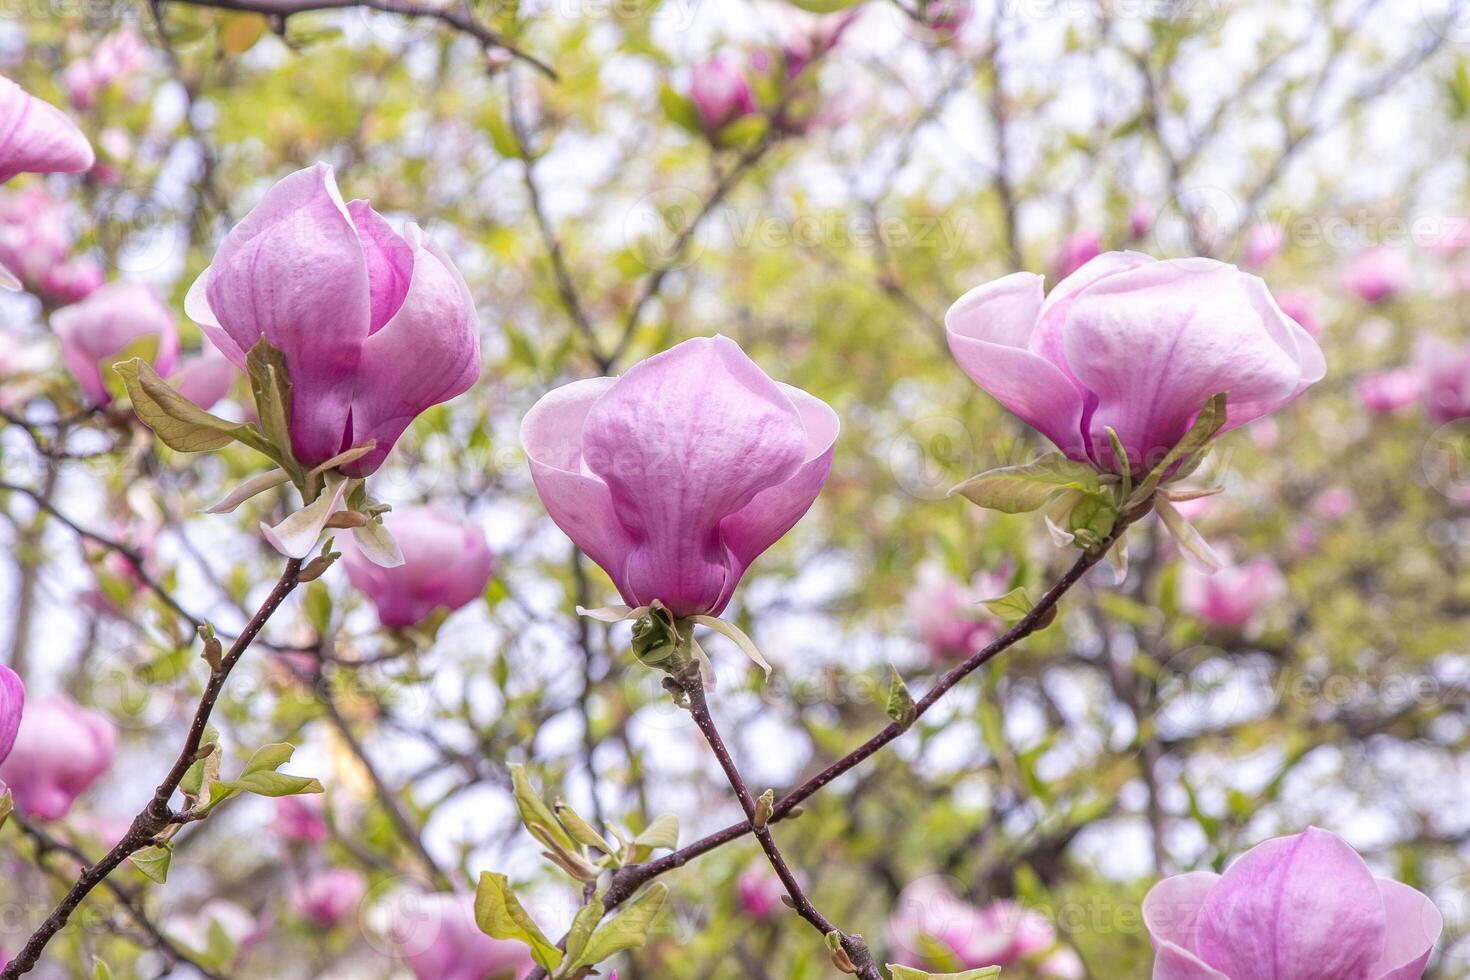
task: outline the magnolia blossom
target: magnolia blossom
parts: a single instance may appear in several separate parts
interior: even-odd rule
[[[385,568],[375,563],[350,540],[342,542],[343,562],[349,580],[375,604],[381,625],[391,628],[410,627],[426,619],[437,609],[457,610],[481,596],[496,565],[481,527],[458,519],[435,506],[390,512],[384,516],[385,526],[399,544],[405,562],[397,567]]]
[[[1153,226],[1154,210],[1148,205],[1142,201],[1133,203],[1129,210],[1129,226],[1131,235],[1135,239],[1140,239],[1149,233]]]
[[[517,941],[491,938],[478,928],[474,915],[474,895],[466,893],[415,894],[403,894],[394,905],[388,931],[401,956],[417,980],[479,980],[503,974],[513,980],[524,980],[534,966],[527,946]]]
[[[1285,595],[1285,582],[1275,564],[1268,558],[1260,558],[1242,564],[1226,566],[1212,575],[1190,564],[1182,569],[1180,581],[1180,603],[1185,610],[1209,624],[1222,629],[1241,630],[1269,606]]]
[[[280,797],[276,799],[274,827],[279,836],[288,841],[299,843],[315,843],[325,840],[328,835],[328,827],[324,818],[322,798],[318,795]]]
[[[342,923],[359,905],[366,891],[366,881],[362,874],[351,869],[329,868],[312,873],[292,885],[289,895],[293,909],[304,919],[323,928],[332,928]]]
[[[1315,339],[1321,332],[1321,322],[1316,311],[1316,304],[1310,296],[1300,292],[1283,290],[1273,292],[1280,310],[1301,326]]]
[[[811,505],[828,476],[839,423],[829,406],[804,391],[774,382],[729,338],[693,338],[641,363],[620,378],[597,378],[571,383],[544,396],[524,419],[520,433],[539,495],[556,524],[611,577],[626,602],[635,607],[661,601],[676,616],[717,615],[725,608],[747,566],[795,524]]]
[[[226,397],[239,374],[238,369],[213,345],[205,347],[200,353],[183,358],[179,362],[178,374],[173,380],[174,387],[186,398],[198,406],[207,410]]]
[[[997,965],[1007,969],[1031,964],[1036,974],[1043,977],[1082,978],[1082,965],[1072,951],[1058,948],[1056,931],[1046,917],[1015,902],[1000,900],[978,908],[955,897],[938,878],[925,878],[908,886],[900,896],[888,926],[897,964],[918,968],[945,969],[956,965],[963,970]],[[936,962],[929,957],[936,948],[955,962]]]
[[[915,582],[906,599],[909,616],[916,625],[919,639],[926,645],[932,657],[938,661],[964,659],[978,651],[997,634],[998,621],[981,605],[982,601],[1004,595],[1008,578],[1006,573],[977,573],[969,585],[955,580],[936,563],[926,562],[919,567]]]
[[[1262,417],[1290,401],[1325,374],[1325,360],[1313,337],[1283,313],[1261,280],[1222,263],[1200,258],[1158,261],[1136,252],[1113,252],[1092,260],[1044,296],[1040,275],[1017,273],[975,288],[956,301],[945,317],[950,349],[967,374],[1012,412],[1052,440],[1068,456],[1110,471],[1117,468],[1106,430],[1115,429],[1134,470],[1146,470],[1185,435],[1200,409],[1215,393],[1227,393],[1225,431]]]
[[[1464,344],[1453,346],[1438,338],[1426,338],[1420,341],[1414,363],[1414,369],[1418,378],[1420,397],[1430,418],[1438,425],[1470,416],[1470,345]]]
[[[739,68],[726,58],[715,57],[694,66],[691,71],[689,94],[705,132],[714,134],[736,119],[754,113],[755,106],[748,82]]]
[[[1280,226],[1269,223],[1254,224],[1247,230],[1240,264],[1250,268],[1260,268],[1270,263],[1279,252],[1284,242],[1284,233]]]
[[[113,282],[95,291],[87,299],[57,311],[50,320],[61,347],[63,363],[87,397],[96,404],[107,405],[112,397],[105,386],[102,373],[104,360],[123,354],[126,348],[143,338],[152,338],[147,358],[159,373],[165,375],[173,371],[178,349],[178,338],[172,315],[151,287],[125,282]]]
[[[1339,486],[1326,488],[1313,502],[1312,507],[1315,514],[1322,519],[1332,521],[1339,520],[1353,513],[1357,506],[1356,500],[1349,489]]]
[[[20,189],[0,192],[0,277],[6,271],[34,293],[54,302],[67,303],[79,301],[102,285],[106,275],[100,264],[88,257],[71,255],[76,241],[71,226],[70,204],[49,194],[44,184],[32,183]]]
[[[787,890],[779,878],[772,871],[751,869],[743,872],[737,877],[736,888],[738,905],[745,914],[755,919],[767,919],[784,908],[783,896],[787,896]]]
[[[350,476],[366,476],[379,467],[400,435],[422,411],[468,390],[479,375],[479,341],[475,308],[466,285],[450,259],[411,222],[401,236],[363,200],[344,204],[330,167],[321,164],[283,178],[229,235],[187,295],[185,310],[232,363],[244,371],[247,353],[262,337],[283,353],[292,387],[290,429],[293,453],[306,466],[322,463],[350,448],[376,439],[376,449],[342,469]]]
[[[1343,268],[1340,279],[1342,286],[1365,302],[1377,303],[1389,298],[1409,287],[1412,277],[1412,268],[1401,250],[1383,246],[1377,246],[1359,253]]]
[[[78,173],[90,169],[96,157],[87,139],[70,119],[52,105],[30,95],[9,79],[0,75],[0,184],[21,173]]]
[[[1422,389],[1421,379],[1415,371],[1403,368],[1363,376],[1356,385],[1359,398],[1369,411],[1382,414],[1393,412],[1419,400]]]
[[[68,64],[62,76],[73,105],[82,110],[91,109],[95,103],[97,93],[113,83],[123,81],[147,65],[150,55],[149,46],[134,28],[126,27],[109,35],[100,42],[89,56],[78,59]]]
[[[1064,279],[1097,257],[1101,252],[1101,238],[1096,232],[1080,231],[1067,236],[1063,241],[1053,262],[1054,274],[1058,279]]]
[[[1300,834],[1266,840],[1235,861],[1223,874],[1195,872],[1168,878],[1153,887],[1145,898],[1142,914],[1156,950],[1153,980],[1419,980],[1442,929],[1441,915],[1426,895],[1398,882],[1374,876],[1359,855],[1336,835],[1313,827]]]
[[[42,820],[55,820],[66,816],[76,799],[107,771],[113,760],[118,735],[115,724],[103,714],[81,707],[63,694],[35,699],[26,709],[9,755],[0,766],[0,780],[11,790],[17,812]]]
[[[25,697],[24,685],[18,675],[9,667],[0,664],[0,765],[8,757],[16,740],[18,730],[21,723]],[[4,792],[4,785],[0,783],[0,793]]]

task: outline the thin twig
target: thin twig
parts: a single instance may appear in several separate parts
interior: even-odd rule
[[[270,618],[294,589],[302,564],[299,559],[290,559],[272,590],[210,676],[195,712],[184,744],[167,775],[156,787],[153,797],[134,819],[130,829],[102,860],[86,868],[68,892],[0,974],[0,980],[12,980],[28,972],[36,965],[48,943],[67,923],[71,915],[86,897],[129,857],[154,843],[155,837],[177,819],[169,803],[192,765],[197,761],[207,726],[229,675]]]

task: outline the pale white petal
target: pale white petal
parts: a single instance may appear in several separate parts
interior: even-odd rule
[[[1179,545],[1186,560],[1200,569],[1212,574],[1218,571],[1224,566],[1224,562],[1208,543],[1177,509],[1170,501],[1156,497],[1155,506],[1166,528]]]
[[[772,668],[749,637],[735,625],[715,617],[704,615],[697,615],[690,618],[692,622],[709,628],[729,638],[754,662],[762,668],[768,680],[772,672]]]
[[[204,513],[219,514],[231,512],[246,500],[260,493],[281,485],[291,479],[284,469],[275,468],[250,478],[241,484],[216,503],[206,509]]]
[[[374,564],[384,568],[395,568],[405,564],[405,558],[397,542],[381,521],[374,521],[353,530],[353,537],[363,555]]]
[[[277,551],[291,558],[304,559],[314,550],[328,520],[338,508],[348,481],[334,472],[326,477],[326,485],[315,501],[290,515],[274,527],[261,524],[262,533]]]
[[[580,615],[605,623],[615,623],[630,619],[640,619],[648,613],[650,607],[644,606],[633,608],[623,605],[616,605],[591,609],[578,605],[575,610]]]

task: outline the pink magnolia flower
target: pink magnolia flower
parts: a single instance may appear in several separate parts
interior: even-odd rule
[[[496,563],[480,526],[461,520],[436,507],[428,506],[386,513],[383,523],[399,544],[405,563],[389,569],[372,562],[350,538],[342,542],[343,562],[349,580],[375,604],[381,625],[391,628],[411,627],[427,618],[437,609],[457,610],[483,594]]]
[[[1264,416],[1287,403],[1325,374],[1325,360],[1313,337],[1281,311],[1262,280],[1210,259],[1155,260],[1139,253],[1113,251],[1092,260],[1043,297],[1042,276],[1020,272],[973,289],[953,304],[945,317],[950,350],[967,374],[1009,410],[1053,441],[1068,456],[1110,471],[1116,467],[1105,428],[1114,427],[1135,469],[1151,466],[1186,433],[1202,406],[1215,393],[1227,393],[1227,431]]]
[[[1153,887],[1144,900],[1143,916],[1156,950],[1153,980],[1419,980],[1443,926],[1440,914],[1428,897],[1399,882],[1375,877],[1358,854],[1337,835],[1312,827],[1301,834],[1265,840],[1235,861],[1223,874],[1195,872],[1167,878]]]
[[[1033,963],[1037,974],[1044,977],[1079,978],[1083,975],[1080,962],[1070,950],[1058,949],[1056,930],[1044,915],[1011,901],[999,900],[978,908],[955,897],[938,878],[925,878],[908,886],[900,897],[888,925],[896,963],[917,968],[944,969],[952,964],[930,960],[930,951],[939,947],[964,970],[996,965],[1007,968]]]
[[[1397,369],[1364,376],[1358,380],[1356,387],[1360,400],[1369,411],[1382,414],[1396,411],[1420,399],[1422,388],[1421,379],[1415,371],[1408,369]]]
[[[70,219],[70,205],[52,196],[43,184],[33,183],[23,188],[0,193],[0,275],[8,274],[42,297],[55,302],[66,303],[79,301],[103,284],[104,274],[102,267],[92,259],[70,255],[75,244]]]
[[[289,896],[293,908],[300,917],[322,928],[332,928],[342,923],[358,906],[366,893],[366,879],[358,872],[350,869],[328,868],[313,873],[292,885]]]
[[[1438,338],[1425,338],[1420,341],[1415,357],[1414,368],[1418,377],[1420,397],[1429,416],[1438,425],[1470,416],[1470,345],[1453,346]]]
[[[28,94],[10,79],[0,76],[0,184],[21,173],[78,173],[91,169],[96,157],[89,143],[74,122],[53,106]]]
[[[328,828],[323,813],[323,799],[318,795],[278,797],[276,801],[274,827],[278,835],[288,841],[299,843],[315,843],[325,840],[328,835]]]
[[[1275,564],[1268,558],[1259,558],[1243,564],[1228,565],[1212,575],[1188,563],[1181,571],[1180,586],[1180,603],[1185,610],[1209,624],[1224,629],[1239,630],[1245,627],[1270,605],[1285,595],[1285,582]]]
[[[186,398],[203,409],[209,409],[227,396],[239,374],[238,369],[216,348],[211,345],[202,349],[199,353],[182,359],[179,363],[179,372],[173,380],[174,387]]]
[[[178,340],[173,318],[151,287],[125,282],[113,282],[92,293],[87,299],[57,311],[50,320],[61,347],[63,363],[87,397],[96,404],[107,405],[112,397],[104,385],[101,369],[102,360],[122,353],[130,343],[145,337],[156,337],[156,347],[151,360],[156,371],[165,376],[172,371],[177,356]]]
[[[1359,253],[1342,270],[1340,280],[1343,287],[1367,303],[1377,303],[1389,298],[1409,287],[1412,277],[1412,270],[1408,261],[1401,251],[1387,246],[1376,246]]]
[[[919,639],[927,646],[932,658],[937,661],[964,659],[976,652],[995,636],[999,622],[980,604],[983,600],[999,597],[1006,592],[1007,573],[977,573],[969,585],[955,580],[936,563],[926,562],[919,567],[915,582],[906,599],[909,616],[917,626]]]
[[[1153,209],[1143,202],[1135,202],[1129,209],[1129,225],[1131,234],[1134,239],[1140,239],[1149,233],[1152,228],[1154,214]]]
[[[400,435],[422,411],[467,391],[479,375],[479,342],[476,310],[466,285],[450,259],[411,222],[400,236],[365,201],[343,202],[330,167],[320,164],[282,179],[224,240],[211,264],[189,290],[185,310],[232,363],[244,371],[247,353],[262,337],[284,354],[292,386],[291,441],[296,458],[308,466],[322,463],[350,447],[376,439],[375,451],[342,468],[350,476],[367,476],[379,467]]]
[[[691,71],[689,94],[706,134],[714,134],[736,119],[749,115],[755,111],[754,101],[748,83],[740,69],[726,58],[717,56],[694,66]]]
[[[1313,502],[1313,510],[1317,516],[1325,520],[1339,520],[1353,513],[1356,508],[1356,500],[1349,489],[1335,485],[1324,490]]]
[[[10,753],[15,742],[22,718],[25,698],[25,688],[19,676],[9,667],[0,664],[0,763],[3,763]],[[0,783],[0,793],[4,792],[4,785]]]
[[[1067,236],[1063,241],[1053,262],[1054,274],[1058,280],[1064,279],[1097,257],[1101,252],[1101,238],[1097,233],[1089,231],[1080,231]]]
[[[1277,256],[1284,242],[1284,233],[1280,226],[1272,223],[1261,223],[1250,226],[1246,233],[1240,264],[1249,268],[1259,268],[1268,264]]]
[[[0,765],[0,778],[11,790],[17,812],[45,821],[66,817],[76,799],[110,768],[116,748],[117,730],[113,722],[101,713],[82,708],[64,694],[38,698],[27,707],[8,757]]]
[[[1319,337],[1321,330],[1321,322],[1316,311],[1316,305],[1310,296],[1300,292],[1284,290],[1273,292],[1280,310],[1297,323],[1314,338]]]
[[[517,980],[524,980],[534,966],[527,946],[516,941],[495,939],[480,931],[474,917],[474,896],[467,893],[406,894],[395,903],[389,933],[416,980],[480,980],[503,972]]]
[[[558,388],[542,398],[523,420],[521,435],[539,495],[556,524],[612,578],[626,602],[637,607],[659,600],[679,617],[722,612],[748,565],[795,524],[813,503],[828,475],[839,424],[835,413],[822,401],[796,388],[775,383],[729,338],[692,339],[638,364],[620,378],[593,378]]]
[[[772,872],[765,872],[758,870],[748,870],[740,874],[736,883],[738,905],[745,914],[757,919],[766,919],[783,908],[782,896],[786,895],[786,889],[778,877]]]
[[[130,76],[146,66],[151,55],[148,45],[135,29],[128,27],[114,32],[102,40],[90,56],[77,59],[69,64],[62,75],[70,98],[76,108],[86,110],[93,107],[98,92],[113,83],[127,80]]]

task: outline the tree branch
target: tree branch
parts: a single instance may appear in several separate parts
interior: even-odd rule
[[[167,776],[159,783],[151,800],[135,818],[129,830],[102,860],[84,870],[72,887],[11,962],[0,973],[0,980],[12,980],[28,972],[36,965],[48,943],[67,923],[71,915],[86,897],[129,857],[153,843],[156,836],[176,820],[169,801],[197,758],[209,719],[231,672],[271,617],[296,586],[302,562],[291,558],[272,590],[210,677],[196,710],[183,746]]]

